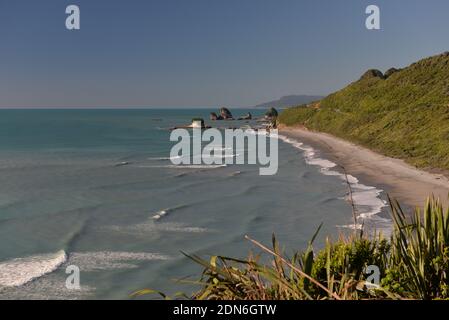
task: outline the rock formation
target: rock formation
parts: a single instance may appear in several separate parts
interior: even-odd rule
[[[367,71],[362,75],[361,79],[365,79],[376,78],[385,79],[385,78],[382,72],[376,69],[371,69]]]
[[[400,69],[392,68],[388,69],[385,73],[384,76],[386,79],[390,77],[393,74],[399,71],[400,71]]]
[[[230,113],[229,109],[225,108],[221,108],[220,111],[220,115],[223,119],[224,120],[232,120],[234,119],[231,112]]]
[[[274,108],[270,108],[265,114],[265,119],[270,120],[271,120],[278,117],[278,113],[276,109]]]
[[[247,115],[243,116],[237,119],[240,120],[251,120],[252,118],[252,116],[250,112],[248,112]]]
[[[215,112],[211,112],[210,115],[210,120],[215,121],[219,120],[223,120],[222,116],[217,115]]]
[[[192,119],[192,122],[191,127],[194,128],[206,128],[204,120],[201,118],[196,118]]]

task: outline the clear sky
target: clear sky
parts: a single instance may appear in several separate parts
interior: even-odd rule
[[[248,106],[290,94],[327,94],[340,88],[357,78],[368,68],[386,69],[392,66],[405,66],[421,58],[449,50],[449,0],[179,0],[0,0],[0,107],[118,107],[150,106],[155,107]],[[65,27],[65,7],[70,4],[79,5],[81,12],[81,31],[68,31]],[[381,10],[381,31],[368,31],[365,27],[365,8],[370,4],[377,4]]]

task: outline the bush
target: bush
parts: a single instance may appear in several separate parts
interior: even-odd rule
[[[292,258],[286,258],[280,251],[274,235],[271,249],[248,237],[246,238],[271,257],[271,264],[260,263],[260,257],[252,255],[246,260],[240,260],[227,257],[213,256],[207,261],[195,255],[186,255],[205,269],[199,281],[190,282],[198,285],[202,288],[189,298],[194,299],[244,300],[317,299],[449,299],[449,210],[443,210],[441,202],[430,197],[423,211],[417,209],[409,220],[397,202],[389,201],[394,224],[394,229],[389,240],[376,236],[368,238],[361,231],[348,238],[341,237],[337,242],[327,241],[325,248],[314,254],[313,242],[319,230],[313,237],[305,251],[296,253]],[[381,283],[376,285],[366,281],[365,268],[371,265],[377,266],[381,273]],[[140,290],[133,296],[155,292],[150,290]]]

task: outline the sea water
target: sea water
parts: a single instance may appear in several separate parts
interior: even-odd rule
[[[190,293],[199,288],[179,283],[176,279],[198,280],[202,269],[183,255],[181,251],[202,256],[220,255],[245,258],[251,250],[261,252],[244,239],[245,234],[269,246],[273,232],[288,255],[304,248],[319,226],[323,224],[315,246],[320,247],[327,236],[337,238],[339,234],[354,230],[353,209],[348,200],[348,179],[351,185],[359,223],[368,228],[387,231],[390,222],[385,216],[385,203],[382,190],[359,181],[357,177],[345,177],[332,162],[320,157],[319,151],[279,134],[279,170],[275,176],[260,176],[256,165],[197,166],[177,167],[170,162],[170,128],[190,123],[192,118],[203,117],[207,124],[222,128],[256,124],[242,121],[208,122],[210,109],[133,109],[129,110],[97,109],[92,110],[0,110],[0,299],[127,299],[132,292],[146,287],[172,294],[179,291]],[[80,269],[80,289],[66,289],[66,267],[74,265]],[[234,109],[235,117],[250,112],[257,116],[263,115],[263,110]]]

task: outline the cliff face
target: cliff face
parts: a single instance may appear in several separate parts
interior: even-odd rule
[[[436,167],[449,169],[449,52],[440,55],[424,59],[415,63],[404,69],[391,68],[384,74],[377,70],[369,70],[357,81],[321,100],[318,108],[312,107],[305,107],[288,109],[280,115],[280,122],[289,125],[301,124],[312,129],[330,133],[369,147],[390,156],[402,158],[417,166],[424,167]]]

